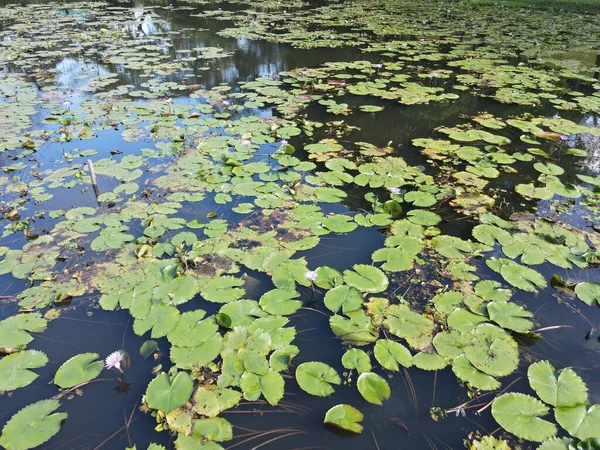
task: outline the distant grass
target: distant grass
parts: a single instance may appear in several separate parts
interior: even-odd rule
[[[462,0],[463,3],[468,3],[492,5],[497,4],[505,6],[526,7],[530,7],[544,9],[557,9],[562,8],[566,10],[584,11],[587,10],[591,12],[600,12],[600,0]]]

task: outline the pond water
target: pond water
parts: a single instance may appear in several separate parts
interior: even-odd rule
[[[0,0],[0,160],[1,168],[0,309],[1,445],[9,449],[254,449],[539,448],[555,450],[599,446],[600,359],[600,86],[598,10],[517,8],[498,3],[394,1],[310,2],[249,1],[20,2]],[[105,358],[116,350],[124,357],[119,370],[103,368]]]

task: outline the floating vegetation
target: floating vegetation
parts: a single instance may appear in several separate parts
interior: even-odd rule
[[[43,447],[76,415],[65,412],[70,403],[86,402],[104,370],[118,377],[116,392],[124,395],[137,382],[139,397],[124,424],[128,440],[120,447],[136,448],[128,432],[134,417],[164,433],[147,433],[139,444],[157,450],[172,439],[176,449],[218,449],[250,443],[254,448],[305,433],[301,428],[254,430],[241,425],[233,414],[316,413],[329,431],[369,434],[380,419],[409,428],[385,406],[397,401],[402,379],[416,412],[420,411],[413,379],[433,376],[432,418],[487,411],[506,433],[497,437],[473,433],[465,444],[472,449],[520,449],[517,439],[541,443],[540,450],[593,448],[600,436],[597,405],[589,405],[593,387],[570,367],[576,362],[561,356],[553,367],[535,345],[561,328],[589,326],[586,342],[596,333],[600,300],[600,174],[598,165],[600,98],[599,67],[586,56],[599,49],[598,12],[478,5],[475,16],[471,2],[365,1],[311,5],[307,2],[193,0],[181,6],[128,6],[86,2],[2,7],[0,86],[2,174],[0,264],[6,310],[0,323],[0,392],[17,406],[6,419],[0,442],[7,450]],[[126,343],[102,357],[100,347],[62,353],[59,360],[37,346],[56,327],[71,327],[63,318],[82,310],[126,318],[128,331],[143,340],[141,346]],[[239,75],[235,60],[246,44],[266,41],[284,45],[294,56],[320,48],[339,48],[308,65],[296,61],[265,70],[257,62],[249,77]],[[460,407],[441,409],[435,398],[439,373],[453,397],[469,397]],[[19,395],[44,383],[51,385],[32,402]],[[314,342],[302,338],[309,320],[320,333]],[[529,394],[513,388],[526,367]],[[179,13],[189,26],[173,27]],[[578,314],[565,325],[565,311]],[[595,350],[584,346],[586,363]],[[549,318],[542,308],[554,304]]]

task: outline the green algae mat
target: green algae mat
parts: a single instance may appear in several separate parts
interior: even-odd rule
[[[2,3],[0,10],[0,389],[0,446],[6,449],[372,449],[583,450],[600,449],[600,358],[600,41],[598,8],[495,2],[391,0],[322,1],[188,0],[181,2],[136,2]]]

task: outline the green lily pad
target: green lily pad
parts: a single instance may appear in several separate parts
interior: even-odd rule
[[[54,383],[62,388],[69,388],[89,381],[97,377],[103,369],[104,365],[103,361],[97,361],[99,355],[95,353],[84,353],[75,356],[66,361],[57,371],[55,375]]]
[[[391,394],[391,390],[386,380],[380,376],[372,372],[364,372],[358,377],[357,384],[358,390],[365,400],[373,404],[382,405],[384,401],[388,399]]]
[[[355,433],[359,433],[363,430],[363,426],[360,423],[364,417],[360,411],[350,405],[340,404],[329,409],[326,414],[323,423],[332,425],[347,431],[350,431]]]
[[[389,282],[387,276],[379,269],[372,266],[361,264],[357,264],[353,266],[354,271],[348,270],[344,271],[344,281],[349,285],[354,287],[360,291],[371,293],[378,293],[386,290]]]
[[[494,377],[506,376],[516,370],[519,361],[517,345],[513,338],[506,332],[502,329],[492,324],[480,324],[471,334],[471,343],[465,347],[465,355],[471,364],[483,372]]]
[[[306,392],[312,395],[323,397],[328,396],[334,393],[334,388],[330,385],[340,385],[341,379],[335,370],[330,366],[321,362],[307,362],[299,365],[295,375],[299,386]]]
[[[586,403],[588,399],[588,393],[586,385],[583,381],[572,369],[566,368],[559,372],[547,361],[541,361],[533,364],[529,367],[527,375],[531,386],[540,398],[546,403],[556,407],[571,407]]]
[[[335,313],[339,312],[340,308],[345,313],[359,309],[363,303],[363,298],[359,290],[352,286],[342,285],[333,288],[325,294],[324,301],[325,306],[331,311]]]
[[[28,314],[21,314],[3,319],[0,323],[0,349],[4,349],[4,352],[11,352],[15,350],[24,348],[33,338],[29,332],[41,332],[45,330],[47,326],[47,321],[38,313],[30,313]]]
[[[27,386],[37,379],[38,375],[30,370],[43,367],[47,364],[48,360],[47,356],[42,352],[34,350],[27,350],[3,357],[0,361],[0,392],[12,391]]]
[[[356,369],[359,373],[371,371],[371,364],[369,355],[364,351],[359,349],[353,348],[346,351],[342,357],[342,365],[347,369]]]
[[[501,301],[495,301],[487,304],[487,309],[490,319],[502,327],[516,332],[523,333],[530,331],[533,325],[533,323],[528,319],[532,317],[533,314],[518,305],[513,303]]]
[[[600,405],[596,404],[588,408],[587,405],[583,404],[572,407],[561,407],[555,409],[555,417],[557,421],[570,435],[582,440],[593,438],[600,438],[600,429],[597,427],[600,420]]]
[[[68,417],[68,413],[53,413],[61,404],[54,400],[42,400],[27,406],[11,417],[4,427],[0,439],[0,445],[8,450],[26,450],[40,446],[54,436],[60,429],[62,422]]]
[[[374,347],[374,355],[377,360],[385,369],[393,371],[399,371],[400,365],[407,368],[412,365],[412,356],[409,350],[400,343],[386,339],[378,339]]]
[[[594,304],[600,305],[600,283],[592,282],[580,282],[575,287],[575,292],[578,298],[590,306]]]
[[[536,442],[541,442],[555,435],[557,430],[554,424],[539,418],[549,413],[548,409],[543,403],[531,396],[519,393],[508,393],[500,396],[495,399],[492,405],[492,414],[494,418],[504,429],[520,438]]]
[[[452,370],[458,378],[468,383],[472,387],[483,390],[497,390],[500,386],[500,382],[493,377],[479,370],[469,362],[469,361],[463,354],[453,359],[452,364]]]
[[[146,402],[149,408],[160,410],[167,413],[185,404],[193,393],[193,380],[187,372],[178,372],[171,381],[168,375],[163,372],[151,381],[147,388],[145,396]]]

